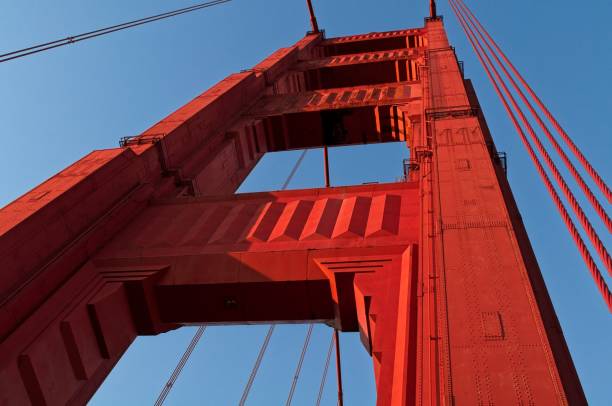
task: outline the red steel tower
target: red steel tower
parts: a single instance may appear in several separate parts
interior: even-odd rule
[[[188,323],[320,321],[344,331],[359,331],[365,350],[372,355],[380,405],[584,405],[586,401],[497,152],[470,81],[466,80],[440,19],[434,12],[422,28],[326,39],[317,27],[292,46],[280,49],[252,69],[231,75],[137,137],[122,140],[121,148],[96,150],[0,210],[0,254],[2,259],[0,325],[0,405],[85,404],[136,336],[158,334]],[[403,140],[411,152],[406,181],[396,183],[245,194],[233,194],[265,152]]]

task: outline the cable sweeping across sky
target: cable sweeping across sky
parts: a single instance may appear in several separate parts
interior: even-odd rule
[[[190,343],[186,349],[170,377],[164,386],[154,405],[155,406],[161,406],[164,402],[174,385],[184,367],[205,331],[208,326],[200,326],[197,330],[195,334]]]
[[[191,6],[147,17],[115,25],[60,39],[32,46],[3,54],[0,54],[0,63],[5,62],[71,44],[126,29],[168,18],[229,2],[232,0],[214,0]]]
[[[569,202],[576,216],[585,230],[591,242],[596,249],[609,272],[612,274],[612,261],[606,249],[568,185],[558,169],[538,136],[523,112],[519,107],[514,98],[505,87],[505,83],[502,83],[513,105],[518,113],[532,140],[543,157],[546,165],[552,173],[558,185]],[[561,148],[556,142],[539,116],[524,94],[510,75],[497,56],[493,53],[491,48],[485,41],[484,37],[480,34],[480,38],[487,47],[503,71],[510,80],[513,86],[523,101],[529,109],[547,135],[549,139],[567,164],[569,169],[579,177],[579,175]],[[476,40],[474,29],[468,27],[475,40]],[[485,57],[493,68],[492,62],[485,53]],[[605,225],[609,227],[609,218]],[[603,211],[603,215],[607,220],[607,216]],[[455,5],[462,6],[458,1]],[[585,183],[585,188],[590,191]],[[486,51],[481,47],[483,53]]]
[[[290,406],[293,398],[302,367],[305,356],[308,349],[309,344],[314,326],[311,322],[308,326],[306,337],[303,346],[296,369],[289,394],[286,402],[286,406]]]
[[[612,312],[612,295],[601,273],[589,252],[565,206],[553,185],[537,155],[518,121],[513,109],[517,112],[522,122],[527,129],[530,136],[535,143],[558,182],[564,191],[568,187],[551,160],[512,94],[472,29],[459,4],[461,0],[450,0],[449,2],[452,8],[486,73],[494,87],[520,137],[552,199],[558,208],[559,212],[575,242],[610,311]],[[573,196],[570,191],[566,196],[571,201]],[[462,7],[466,7],[463,3]]]
[[[467,6],[464,2],[460,2],[460,6],[464,8],[471,20],[473,20],[481,32],[486,36],[488,40],[518,79],[548,119],[553,125],[563,140],[599,188],[606,198],[609,204],[612,202],[612,193],[608,186],[591,164],[551,113],[517,69],[485,28]]]
[[[603,207],[579,173],[540,116],[536,112],[534,107],[501,60],[500,57],[504,60],[510,69],[514,73],[526,90],[553,125],[563,140],[590,175],[595,183],[599,186],[602,193],[606,196],[606,200],[610,203],[612,195],[608,187],[578,148],[565,132],[518,71],[472,12],[461,0],[457,5],[462,8],[478,35],[498,64],[536,120],[539,125],[573,177],[583,191],[587,198],[606,226],[608,231],[612,233],[612,222]]]
[[[335,332],[332,332],[331,338],[326,358],[323,371],[321,380],[317,399],[316,406],[320,406],[323,394],[324,389],[329,368],[332,352],[334,348],[335,340]]]
[[[612,275],[612,260],[604,245],[565,180],[552,160],[548,152],[523,113],[516,105],[520,117],[537,148],[566,198],[592,244],[595,248],[610,275]],[[501,61],[476,25],[470,15],[464,14],[472,25],[476,30],[469,29],[472,34],[476,32],[508,79],[539,125],[558,154],[597,212],[608,229],[612,231],[612,224],[604,209],[584,181],[565,153],[516,82]],[[467,13],[467,6],[459,0],[456,5],[462,8]]]

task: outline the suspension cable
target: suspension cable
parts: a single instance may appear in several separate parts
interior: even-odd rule
[[[206,326],[200,326],[197,330],[195,334],[187,348],[183,354],[173,372],[167,382],[164,386],[156,401],[154,405],[159,406],[163,405],[164,402],[170,391],[174,385],[185,365],[206,329]]]
[[[468,29],[501,83],[512,104],[517,111],[521,120],[527,129],[530,136],[539,151],[543,157],[546,164],[549,169],[553,174],[558,186],[560,187],[564,195],[569,202],[574,213],[578,218],[587,235],[607,269],[609,274],[612,275],[612,260],[607,250],[589,221],[585,213],[561,174],[531,125],[520,108],[493,64],[473,30],[468,21],[464,19]],[[533,108],[500,61],[497,59],[498,63],[515,86],[515,88],[525,103],[530,109],[533,115],[537,117],[543,129],[548,131],[545,125],[539,118]],[[556,142],[550,133],[548,132],[549,138],[554,145]],[[560,154],[565,155],[558,144],[557,145]],[[573,165],[567,159],[567,163],[573,168]],[[460,0],[456,0],[455,5],[459,4]],[[606,219],[607,217],[602,207],[603,213]],[[608,218],[607,226],[610,227]],[[580,177],[576,171],[576,176]],[[588,191],[588,186],[584,185]],[[461,9],[457,10],[461,13]],[[465,14],[462,14],[465,19]],[[491,48],[488,49],[492,52]]]
[[[256,376],[266,351],[275,328],[275,324],[271,324],[269,328],[263,343],[261,347],[255,363],[251,372],[249,378],[245,387],[241,398],[239,402],[239,406],[244,406],[247,399]]]
[[[539,159],[528,140],[505,96],[502,92],[498,84],[498,80],[515,108],[520,112],[518,106],[495,68],[486,54],[481,54],[481,48],[475,37],[473,37],[454,0],[448,0],[451,6],[487,74],[496,92],[503,104],[516,130],[520,137],[551,197],[555,203],[567,227],[574,239],[584,260],[602,295],[610,311],[612,312],[612,295],[602,275],[587,248],[569,214],[548,176]],[[489,63],[485,62],[485,56]],[[493,79],[493,73],[497,79]]]
[[[214,6],[232,1],[232,0],[214,0],[175,10],[115,25],[60,39],[32,46],[6,53],[0,55],[0,63],[6,62],[15,59],[67,45],[93,38],[115,32],[160,20]]]
[[[332,333],[330,342],[322,376],[320,384],[319,391],[316,403],[316,406],[320,406],[328,373],[331,357],[332,351],[334,347],[334,343],[335,341],[334,337],[334,333]]]
[[[467,27],[477,44],[483,54],[500,82],[510,101],[518,113],[521,120],[527,129],[532,140],[543,157],[546,164],[549,169],[553,174],[555,180],[566,198],[569,202],[574,213],[578,218],[587,235],[607,269],[609,274],[612,275],[612,260],[607,250],[589,221],[581,206],[578,202],[544,146],[511,93],[488,55],[481,44],[469,23],[465,18],[465,14],[462,14]],[[537,115],[526,98],[522,100],[532,109],[532,114]],[[517,88],[518,93],[524,98],[524,94]],[[504,65],[500,66],[505,70]],[[461,9],[457,9],[461,14]],[[546,125],[542,126],[546,129]],[[457,5],[458,1],[454,3]],[[509,75],[507,71],[504,72]]]
[[[314,324],[309,324],[302,350],[299,359],[294,376],[291,388],[286,402],[286,406],[290,406],[292,401],[297,384],[299,378],[303,363],[309,344],[314,326]]]
[[[510,81],[512,85],[535,119],[540,127],[544,132],[557,153],[561,158],[573,177],[587,197],[589,201],[608,229],[612,234],[612,222],[602,206],[573,164],[558,142],[519,86],[515,80],[492,47],[488,40],[484,36],[482,32],[469,9],[462,0],[460,0],[456,3],[464,10],[464,14],[471,23],[471,26],[475,28],[476,32],[489,51],[503,71],[505,75]],[[591,241],[595,246],[604,247],[600,240],[597,244],[591,237]]]
[[[605,196],[609,203],[612,202],[612,193],[605,182],[583,154],[546,106],[537,95],[515,66],[509,59],[498,44],[463,1],[460,1],[467,12],[474,20],[478,26],[489,40],[494,47],[513,72],[542,111],[558,132],[562,138],[590,176]]]

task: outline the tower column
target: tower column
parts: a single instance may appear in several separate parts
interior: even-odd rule
[[[454,50],[449,46],[441,19],[426,21],[427,55],[423,81],[424,126],[417,152],[421,181],[421,245],[423,252],[420,270],[424,281],[421,375],[422,404],[587,404],[563,339],[552,326],[558,325],[540,274],[527,240],[503,171],[496,158],[496,152],[469,81],[463,79]]]

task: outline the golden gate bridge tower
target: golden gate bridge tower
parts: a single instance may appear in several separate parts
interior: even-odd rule
[[[378,405],[585,405],[585,397],[505,174],[504,158],[496,149],[471,82],[465,76],[433,2],[423,27],[327,39],[319,28],[309,0],[312,30],[295,44],[278,50],[251,69],[232,74],[138,136],[123,139],[119,148],[94,151],[0,210],[0,254],[2,258],[0,328],[0,405],[85,404],[137,336],[158,334],[189,324],[323,322],[341,332],[357,332],[373,361]],[[262,156],[268,152],[402,141],[411,150],[404,181],[391,183],[337,187],[324,188],[241,194],[234,193]],[[450,1],[464,23],[474,20],[460,0]],[[610,303],[609,290],[594,273],[605,299]]]

